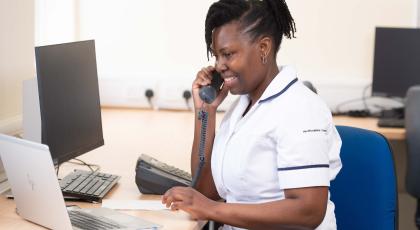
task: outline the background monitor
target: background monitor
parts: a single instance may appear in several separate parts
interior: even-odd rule
[[[54,45],[36,47],[35,50],[41,123],[41,139],[43,143],[49,146],[52,157],[55,164],[59,164],[96,148],[104,144],[102,128],[100,104],[94,40],[77,42]]]
[[[420,84],[420,29],[402,28],[376,28],[374,60],[372,91],[372,95],[376,96],[397,97],[404,98],[409,87],[415,85]]]

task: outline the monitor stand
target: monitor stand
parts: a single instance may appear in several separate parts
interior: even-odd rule
[[[34,78],[23,81],[23,130],[24,131],[23,136],[24,139],[39,143],[42,141],[41,136],[41,120],[39,99],[37,79],[35,78]]]

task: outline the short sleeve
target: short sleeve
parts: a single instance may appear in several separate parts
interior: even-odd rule
[[[281,189],[285,189],[318,186],[329,186],[331,179],[335,177],[341,167],[341,163],[339,157],[339,153],[341,145],[341,141],[335,127],[330,119],[313,119],[297,126],[290,126],[288,131],[277,141],[277,167],[279,182]]]

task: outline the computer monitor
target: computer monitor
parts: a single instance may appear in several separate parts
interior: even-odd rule
[[[41,142],[49,146],[52,157],[55,164],[59,164],[96,148],[104,144],[101,115],[95,49],[95,44],[93,40],[53,45],[35,47],[36,64],[40,112],[41,118]]]
[[[372,91],[372,95],[374,96],[397,97],[404,98],[409,87],[415,85],[420,84],[420,29],[402,28],[376,28],[374,60]]]

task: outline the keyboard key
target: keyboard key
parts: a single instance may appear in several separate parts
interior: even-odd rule
[[[113,176],[110,174],[104,174],[103,178],[104,177],[105,178],[109,178]]]
[[[95,185],[97,181],[95,180],[89,180],[88,186],[87,184],[80,192],[82,193],[86,193]]]
[[[105,182],[97,189],[93,195],[98,196],[109,186],[110,182],[107,181]]]
[[[86,179],[76,187],[73,191],[78,192],[79,192],[85,187],[89,184],[90,180]]]
[[[78,178],[69,185],[66,189],[66,191],[70,191],[74,190],[77,186],[83,182],[84,179],[85,181],[85,178],[84,177],[80,177]]]
[[[114,221],[103,217],[99,217],[86,213],[74,210],[68,212],[72,225],[73,225],[79,228],[86,229],[116,229],[124,227],[120,225]]]
[[[94,193],[103,183],[103,181],[95,179],[97,180],[94,181],[96,181],[95,185],[86,193],[88,194],[94,194]]]

